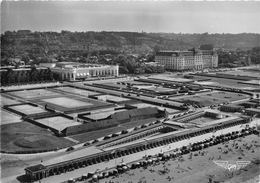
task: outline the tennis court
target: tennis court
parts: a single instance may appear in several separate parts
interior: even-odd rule
[[[26,99],[39,98],[55,96],[60,95],[60,93],[54,92],[49,90],[43,89],[36,89],[34,90],[26,90],[13,92],[9,92],[9,94],[13,95],[20,98]]]
[[[42,99],[42,101],[52,104],[53,104],[66,107],[67,108],[71,108],[80,107],[93,105],[92,103],[84,102],[78,100],[72,99],[65,97],[58,97],[58,98]]]
[[[101,93],[85,90],[71,87],[59,87],[57,88],[53,89],[56,90],[65,92],[75,94],[86,96],[97,95]]]
[[[45,106],[50,109],[55,110],[66,112],[75,112],[79,110],[89,111],[90,110],[108,107],[113,105],[113,104],[101,101],[83,97],[81,97],[74,95],[62,95],[62,96],[39,99],[35,99],[31,101],[42,106]]]
[[[9,98],[5,97],[1,95],[0,94],[0,98],[1,104],[0,102],[1,106],[1,107],[5,105],[19,104],[20,102]]]
[[[18,116],[6,111],[0,110],[1,121],[0,126],[2,125],[14,123],[21,122],[22,120],[21,121],[21,117]]]
[[[110,95],[101,95],[99,96],[95,96],[100,100],[105,101],[109,100],[115,102],[120,102],[127,101],[131,100],[126,98]]]
[[[10,106],[9,108],[22,113],[28,115],[32,114],[43,113],[47,111],[39,107],[32,106],[32,105],[25,104],[23,105]]]

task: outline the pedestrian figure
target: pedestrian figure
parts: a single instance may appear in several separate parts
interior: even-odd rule
[[[210,177],[209,179],[209,183],[212,183],[212,179]]]

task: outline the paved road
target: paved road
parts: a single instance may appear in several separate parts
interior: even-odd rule
[[[82,176],[83,174],[87,174],[89,172],[93,172],[97,170],[102,171],[100,170],[105,170],[106,166],[108,168],[112,168],[117,164],[118,164],[123,161],[127,163],[140,159],[146,154],[149,155],[154,155],[162,151],[167,152],[185,145],[189,145],[189,143],[193,143],[212,137],[213,133],[210,133],[206,134],[189,139],[184,140],[174,143],[168,144],[167,146],[163,146],[151,149],[133,154],[118,158],[114,160],[110,160],[110,161],[78,169],[74,171],[63,174],[50,177],[41,180],[42,183],[51,183],[55,182],[56,183],[66,181],[71,178],[74,178]],[[214,133],[215,136],[228,133],[234,131],[240,130],[244,127],[238,126],[236,126],[229,128],[217,131],[218,132]],[[14,179],[14,177],[10,177],[8,178],[2,179],[2,183],[12,182],[13,183],[18,181],[12,179]],[[255,126],[257,122],[259,126],[259,118],[258,121],[254,121],[249,124],[251,126]]]

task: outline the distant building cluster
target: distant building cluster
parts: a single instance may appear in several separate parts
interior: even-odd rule
[[[183,51],[160,51],[156,54],[155,58],[155,62],[157,62],[162,65],[165,65],[165,69],[170,70],[178,71],[185,70],[200,70],[206,68],[213,68],[218,67],[218,55],[212,50],[199,50],[191,49],[193,50]]]

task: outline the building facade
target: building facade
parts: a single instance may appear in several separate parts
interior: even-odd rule
[[[247,115],[254,116],[258,118],[260,118],[260,108],[249,108],[245,110],[245,112]]]
[[[243,106],[239,106],[234,104],[229,104],[231,105],[223,105],[220,107],[220,111],[231,112],[240,112],[245,108]]]
[[[155,62],[157,62],[160,64],[165,66],[165,69],[170,70],[180,71],[181,70],[200,70],[206,68],[213,68],[218,67],[218,56],[214,51],[210,50],[199,50],[191,49],[193,50],[183,51],[160,51],[156,54],[155,58]]]
[[[115,65],[107,65],[91,64],[87,64],[71,62],[57,62],[54,67],[53,65],[50,67],[49,67],[52,72],[56,75],[58,75],[61,80],[69,80],[86,79],[87,77],[94,76],[108,76],[106,75],[118,76],[119,74],[119,66]]]

